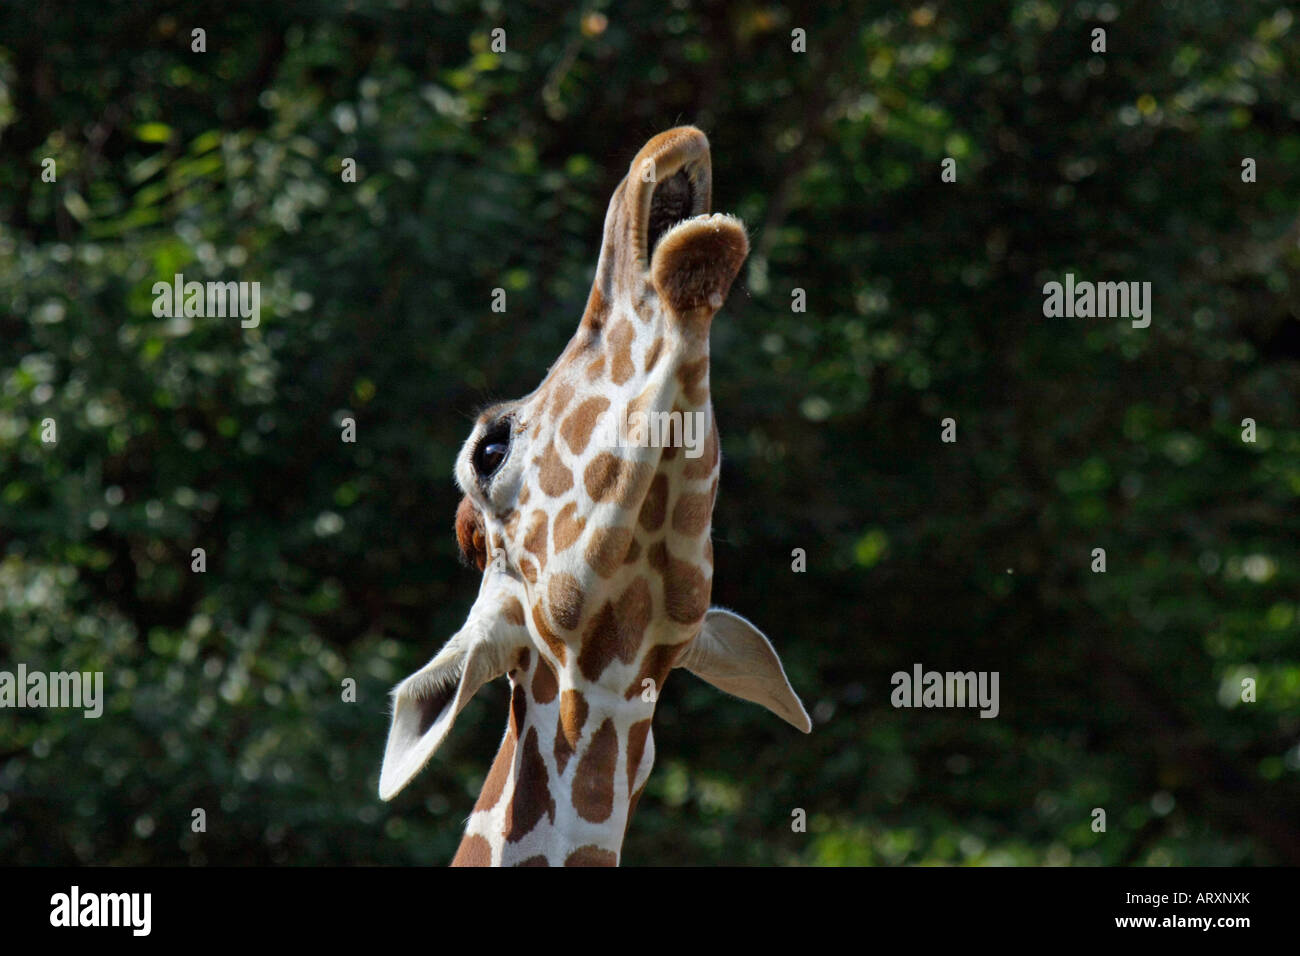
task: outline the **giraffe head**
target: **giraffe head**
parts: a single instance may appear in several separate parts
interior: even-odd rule
[[[712,575],[711,519],[719,469],[719,443],[709,393],[709,329],[749,249],[744,226],[732,216],[710,215],[711,170],[708,140],[693,126],[658,134],[643,147],[610,200],[593,287],[576,333],[534,393],[482,411],[458,458],[454,475],[464,495],[455,525],[463,554],[482,571],[479,593],[464,625],[427,665],[397,685],[379,795],[388,800],[406,785],[442,743],[463,706],[484,682],[508,674],[513,693],[506,735],[456,858],[462,863],[616,863],[626,825],[654,758],[650,724],[658,694],[671,668],[682,667],[731,694],[762,704],[806,733],[812,727],[770,644],[747,620],[709,605]]]

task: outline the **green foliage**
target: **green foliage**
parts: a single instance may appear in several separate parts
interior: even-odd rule
[[[390,807],[375,797],[391,685],[426,660],[464,618],[476,577],[455,563],[451,463],[478,404],[531,391],[574,329],[590,286],[606,198],[647,136],[683,121],[704,127],[714,144],[715,206],[747,220],[755,251],[714,328],[713,389],[725,454],[715,527],[715,602],[745,613],[771,635],[817,723],[810,738],[683,675],[670,681],[656,715],[657,766],[624,848],[627,863],[1300,863],[1300,510],[1299,26],[1285,7],[1249,2],[915,5],[617,4],[557,15],[522,3],[433,3],[191,5],[6,5],[0,23],[0,669],[104,670],[109,700],[97,722],[68,711],[0,711],[0,860],[25,863],[439,863],[449,860],[502,728],[505,688],[485,687],[430,770]],[[1000,671],[1002,714],[892,709],[889,675],[919,662],[932,669]],[[1153,282],[1154,322],[1043,318],[1041,286],[1071,271],[1085,279]],[[152,284],[185,277],[262,282],[262,321],[154,318]],[[1107,54],[1089,54],[1090,30],[1107,28]],[[1257,678],[1257,703],[1240,702],[1241,678]],[[207,54],[189,52],[193,27],[207,29]],[[207,809],[208,834],[189,832],[194,807]],[[957,443],[938,441],[943,417],[958,421]],[[1258,183],[1241,182],[1242,157],[1258,160]],[[356,419],[358,442],[339,442],[342,418]],[[807,30],[808,53],[791,53],[792,28]],[[790,831],[794,807],[808,810],[808,833]],[[957,159],[957,183],[939,181],[943,158]],[[57,420],[58,444],[41,443],[43,419]],[[1091,831],[1092,808],[1107,809],[1107,833]],[[507,53],[490,51],[494,27],[507,29]],[[807,573],[790,571],[794,547],[807,549]],[[57,159],[57,183],[41,182],[43,158]],[[1107,573],[1090,571],[1093,548],[1106,548]],[[507,289],[508,311],[490,311],[493,288]],[[208,572],[190,573],[191,549],[202,547]],[[791,312],[793,289],[806,290],[808,312]]]

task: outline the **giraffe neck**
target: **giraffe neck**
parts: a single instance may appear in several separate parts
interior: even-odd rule
[[[511,671],[511,711],[506,732],[452,864],[460,866],[487,865],[617,865],[626,828],[653,761],[653,742],[649,724],[654,704],[638,697],[631,701],[600,686],[568,687],[568,675],[537,653],[531,663]]]

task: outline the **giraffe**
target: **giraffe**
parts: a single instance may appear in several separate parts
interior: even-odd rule
[[[506,674],[512,690],[506,731],[451,865],[617,865],[629,820],[655,759],[650,720],[669,670],[683,668],[724,691],[762,705],[807,734],[812,724],[768,639],[744,617],[709,605],[713,570],[711,523],[721,457],[709,390],[709,330],[749,250],[745,228],[734,216],[709,214],[712,179],[708,139],[689,125],[661,132],[640,149],[610,201],[593,285],[578,330],[532,395],[482,410],[456,461],[455,477],[463,494],[454,526],[463,556],[481,572],[479,592],[463,626],[428,663],[394,688],[392,717],[378,788],[384,801],[400,792],[442,744],[463,706],[484,683]],[[667,424],[667,441],[652,441],[648,432],[610,427],[655,417]],[[687,421],[699,424],[694,448],[687,444]]]

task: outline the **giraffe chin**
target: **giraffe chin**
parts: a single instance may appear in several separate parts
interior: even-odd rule
[[[749,244],[744,225],[733,216],[722,214],[698,216],[678,222],[665,233],[656,246],[651,264],[652,282],[661,300],[678,316],[686,316],[702,310],[709,318],[721,307],[735,278],[749,251]]]

